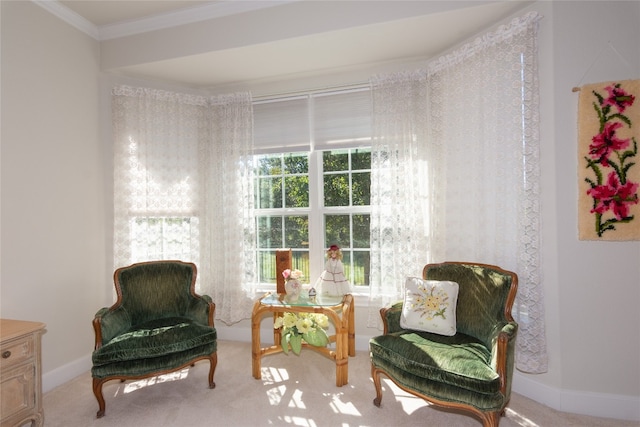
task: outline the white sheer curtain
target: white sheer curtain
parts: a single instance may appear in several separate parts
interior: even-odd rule
[[[540,258],[538,74],[537,65],[537,13],[531,13],[485,35],[428,65],[425,78],[420,77],[416,82],[426,81],[428,102],[426,146],[430,206],[427,248],[421,248],[422,263],[449,260],[474,261],[495,264],[518,273],[520,286],[513,312],[520,326],[516,362],[520,370],[535,373],[546,372],[547,366]],[[395,267],[402,261],[391,262],[392,269],[378,262],[376,269],[389,269],[397,275],[384,280],[381,274],[374,279],[381,282],[372,285],[372,304],[380,300],[377,293],[384,296],[398,294],[398,283],[403,276],[420,274],[420,268],[404,270]],[[388,133],[376,125],[375,144],[389,137],[397,138],[398,131]],[[397,105],[376,106],[374,93],[374,122]],[[388,221],[387,227],[395,228],[396,216],[378,216]],[[377,164],[372,162],[372,185],[381,185],[373,180],[379,173]],[[405,83],[394,84],[400,94],[405,90]],[[403,194],[403,187],[399,186],[390,194]],[[407,191],[406,203],[416,196]],[[394,238],[407,239],[398,231]],[[407,137],[418,132],[405,130]],[[403,115],[398,114],[396,121],[404,121]],[[400,257],[408,252],[399,252],[393,256]],[[399,162],[397,168],[405,167]],[[379,91],[374,84],[373,91]]]
[[[203,227],[206,237],[201,241],[202,250],[201,265],[206,274],[207,282],[201,284],[201,288],[212,297],[216,304],[217,318],[228,324],[249,318],[252,310],[255,280],[255,232],[252,153],[253,149],[253,124],[251,98],[248,94],[232,94],[211,99],[208,120],[211,131],[211,139],[201,152],[201,167],[204,172],[204,208],[206,223]]]
[[[419,276],[428,257],[427,237],[429,232],[427,220],[429,178],[427,167],[427,147],[425,139],[427,118],[426,72],[400,73],[372,78],[373,132],[371,155],[371,234],[370,241],[371,249],[369,326],[380,326],[379,308],[397,300],[401,294],[406,276]]]
[[[198,291],[211,295],[217,306],[216,317],[226,323],[231,323],[250,317],[251,299],[247,292],[253,281],[253,269],[245,267],[251,263],[253,227],[247,227],[247,219],[251,214],[252,199],[250,168],[245,167],[252,148],[252,119],[251,100],[249,94],[237,94],[211,98],[152,89],[117,86],[112,91],[112,120],[114,143],[114,268],[142,261],[162,259],[177,259],[194,262],[198,267]]]

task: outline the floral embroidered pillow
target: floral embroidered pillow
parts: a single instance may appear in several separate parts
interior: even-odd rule
[[[419,330],[447,336],[452,336],[456,334],[456,309],[459,286],[457,282],[447,281],[426,280],[415,277],[407,277],[405,285],[405,293],[400,321],[400,325],[406,329]]]

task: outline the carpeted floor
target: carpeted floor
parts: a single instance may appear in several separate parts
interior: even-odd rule
[[[84,374],[44,395],[45,427],[61,427],[234,426],[343,426],[431,426],[479,427],[481,423],[472,416],[436,409],[417,399],[402,392],[385,379],[381,408],[377,408],[372,403],[375,393],[370,376],[370,367],[367,352],[360,352],[349,360],[349,384],[342,387],[335,387],[335,366],[332,361],[310,350],[304,350],[300,356],[279,354],[267,356],[262,359],[262,380],[255,380],[251,374],[251,351],[249,342],[219,341],[218,364],[215,376],[216,389],[207,389],[208,362],[199,362],[194,367],[175,374],[149,380],[123,383],[112,381],[105,385],[106,415],[100,419],[95,418],[98,406],[92,391],[90,372]],[[583,416],[558,412],[514,393],[506,415],[501,421],[500,427],[536,427],[559,426],[602,427],[606,426],[639,427],[640,423]]]

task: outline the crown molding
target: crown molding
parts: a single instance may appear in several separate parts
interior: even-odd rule
[[[240,1],[222,0],[213,3],[192,7],[148,17],[133,21],[112,24],[99,27],[100,35],[100,40],[106,40],[143,33],[201,21],[247,12],[263,9],[284,4],[291,3],[298,0]]]
[[[90,36],[99,41],[108,40],[158,30],[191,23],[258,10],[295,2],[301,0],[267,0],[239,1],[223,0],[203,5],[183,9],[129,21],[100,26],[100,28],[55,0],[31,0],[36,4],[42,7],[64,21]]]
[[[93,38],[99,40],[100,36],[98,27],[75,12],[67,8],[56,0],[31,0],[36,4],[54,15],[64,21]]]

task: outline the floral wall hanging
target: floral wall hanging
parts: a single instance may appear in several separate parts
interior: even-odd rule
[[[578,165],[579,191],[578,216],[579,240],[594,240],[613,241],[640,240],[640,206],[639,202],[640,172],[638,149],[640,122],[640,80],[625,80],[585,85],[580,88],[578,111]]]

